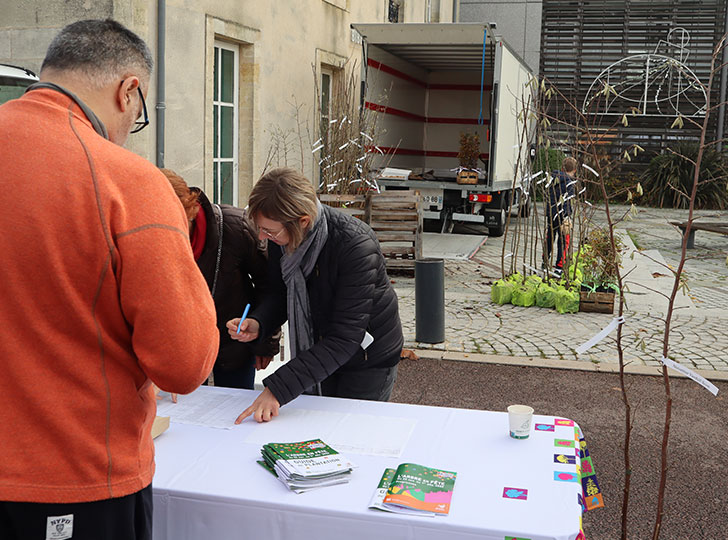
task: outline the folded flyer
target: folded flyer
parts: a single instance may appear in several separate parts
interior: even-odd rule
[[[400,464],[396,469],[386,469],[383,474],[369,507],[392,512],[427,516],[444,515],[448,514],[457,473],[409,463]]]

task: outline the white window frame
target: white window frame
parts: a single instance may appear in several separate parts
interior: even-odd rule
[[[322,65],[320,71],[320,91],[321,95],[319,99],[323,100],[324,90],[323,86],[324,75],[328,76],[328,97],[327,110],[323,111],[323,103],[319,101],[319,110],[320,118],[326,117],[327,121],[331,120],[331,101],[334,82],[334,71],[329,67]]]
[[[221,163],[232,162],[233,180],[232,201],[224,201],[237,206],[239,186],[239,78],[240,49],[239,45],[219,40],[214,40],[214,54],[218,68],[217,72],[213,72],[213,76],[217,78],[218,93],[222,92],[222,73],[221,50],[227,50],[233,52],[233,91],[232,102],[223,102],[216,98],[220,96],[213,96],[213,115],[216,107],[233,107],[233,145],[231,158],[220,158],[222,140],[221,133],[222,115],[218,113],[217,138],[217,148],[213,149],[213,176],[217,172],[217,184],[214,188],[213,202],[220,203],[222,198]]]
[[[320,134],[322,142],[331,140],[331,105],[332,93],[334,86],[334,69],[321,63],[319,73],[319,88],[318,113],[319,123],[322,132]],[[324,76],[328,76],[328,98],[327,109],[325,112],[323,107],[324,85]],[[323,164],[319,164],[318,170],[319,184],[322,180],[322,170]]]

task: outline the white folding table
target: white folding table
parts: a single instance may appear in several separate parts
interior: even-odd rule
[[[535,540],[575,540],[580,530],[581,507],[578,500],[581,489],[577,469],[579,444],[571,420],[535,415],[530,438],[521,441],[508,437],[507,413],[306,396],[301,396],[281,409],[281,416],[264,425],[249,419],[230,430],[176,423],[173,413],[171,427],[156,440],[156,472],[154,482],[154,540],[228,540],[253,539],[276,540],[416,540],[505,540],[511,538]],[[316,432],[348,448],[347,455],[357,465],[348,484],[327,487],[300,494],[291,492],[259,464],[261,443],[298,441],[314,421]],[[383,470],[407,462],[458,472],[448,516],[427,517],[396,514],[367,509]],[[402,438],[401,455],[374,442],[372,449],[357,449],[363,439],[377,440],[376,423],[384,430],[411,428]],[[204,396],[234,396],[241,401],[240,413],[259,393],[255,391],[200,387]],[[291,439],[285,441],[283,418],[291,427]],[[354,446],[346,446],[348,436]]]

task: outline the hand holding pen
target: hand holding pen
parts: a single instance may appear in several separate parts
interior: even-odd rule
[[[260,326],[257,320],[253,319],[248,319],[247,315],[250,309],[250,304],[248,304],[245,309],[241,318],[232,319],[225,324],[232,339],[243,342],[253,341],[259,337]]]
[[[242,323],[246,319],[249,312],[251,306],[249,302],[245,308],[237,327],[237,333],[240,333]]]

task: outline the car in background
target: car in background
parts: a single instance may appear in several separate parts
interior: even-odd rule
[[[28,69],[7,64],[0,64],[0,104],[4,103],[8,101],[22,96],[26,88],[30,85],[38,81],[38,77],[32,71]]]

